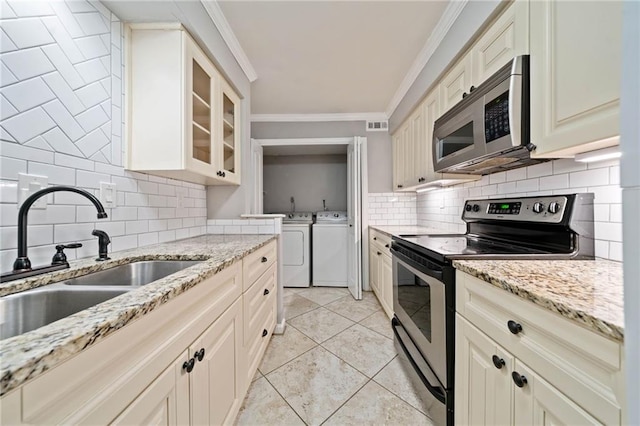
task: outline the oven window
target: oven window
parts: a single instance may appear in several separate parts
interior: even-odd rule
[[[398,263],[398,301],[400,305],[405,312],[412,320],[431,344],[432,334],[431,297],[431,288],[429,284],[421,279],[405,268],[402,264]]]
[[[450,134],[439,140],[440,148],[440,158],[443,158],[455,152],[474,145],[473,130],[473,121],[472,121]]]

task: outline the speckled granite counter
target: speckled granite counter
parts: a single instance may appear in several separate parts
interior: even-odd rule
[[[452,233],[444,230],[414,225],[370,225],[370,228],[377,230],[390,236],[397,235],[416,235],[435,234],[439,234]]]
[[[621,263],[599,259],[594,261],[562,260],[542,261],[528,260],[524,261],[506,260],[454,260],[453,265],[460,270],[552,311],[581,324],[612,339],[622,342],[624,337],[623,271]]]
[[[112,260],[98,263],[91,259],[70,262],[72,268],[41,276],[0,284],[0,295],[6,295],[135,261],[146,260],[203,260],[203,262],[60,320],[30,332],[0,341],[0,396],[89,347],[136,319],[150,312],[274,239],[276,235],[206,235],[198,237],[124,251],[111,254]]]

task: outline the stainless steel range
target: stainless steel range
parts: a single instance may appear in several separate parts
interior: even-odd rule
[[[455,316],[455,272],[451,261],[457,259],[594,259],[593,193],[578,194],[465,201],[462,217],[467,226],[466,234],[454,234],[394,236],[392,244],[393,266],[394,316],[392,325],[400,359],[429,408],[429,413],[435,423],[441,425],[453,425],[453,407]]]

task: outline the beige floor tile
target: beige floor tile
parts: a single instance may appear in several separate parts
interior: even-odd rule
[[[380,371],[385,365],[395,357],[396,351],[392,340],[358,324],[356,324],[323,343],[322,346],[348,363],[370,378]]]
[[[427,413],[427,406],[425,403],[424,394],[429,391],[424,387],[415,388],[403,368],[397,356],[372,379],[423,413]],[[423,397],[420,396],[422,393]]]
[[[276,370],[266,376],[269,381],[285,399],[288,403],[307,424],[318,425],[325,420],[367,382],[367,378],[340,359],[323,348],[319,346],[306,353]]]
[[[265,378],[261,377],[253,382],[250,387],[241,409],[236,419],[236,425],[242,426],[257,425],[263,426],[270,425],[278,426],[283,425],[304,425],[304,423]]]
[[[280,335],[273,335],[266,350],[259,368],[260,372],[266,374],[276,369],[317,345],[318,344],[293,327],[286,327],[284,334]]]
[[[429,418],[382,387],[374,382],[369,382],[360,390],[325,423],[325,425],[433,425]]]
[[[381,310],[382,308],[374,292],[372,291],[363,291],[362,294],[363,297],[362,300],[368,302],[373,303],[379,306]]]
[[[253,379],[252,377],[252,382],[264,376],[263,375],[259,370],[256,370],[256,374],[255,372]]]
[[[318,308],[321,306],[314,302],[304,297],[302,297],[294,293],[288,295],[283,298],[284,316],[286,320],[288,320]]]
[[[291,325],[315,341],[320,343],[330,338],[354,324],[354,322],[324,308],[319,308],[294,318],[287,322]]]
[[[321,305],[325,305],[343,297],[349,294],[349,292],[346,288],[326,287],[312,287],[299,292],[298,295],[302,296],[316,303]]]
[[[350,295],[348,295],[328,304],[323,307],[337,313],[350,319],[353,321],[357,322],[362,320],[369,316],[376,311],[381,310],[380,306],[369,301],[361,300],[356,300]]]
[[[391,321],[384,311],[380,311],[375,313],[363,320],[359,322],[362,325],[391,339],[395,338],[391,326]]]

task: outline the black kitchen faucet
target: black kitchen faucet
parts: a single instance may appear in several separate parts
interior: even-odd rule
[[[38,191],[29,196],[21,206],[18,215],[18,253],[13,265],[13,271],[0,275],[0,281],[4,282],[55,271],[69,267],[68,263],[60,261],[61,255],[57,252],[51,265],[35,268],[31,268],[31,263],[27,255],[27,237],[28,213],[31,206],[40,198],[50,193],[63,191],[76,193],[85,197],[95,206],[98,212],[96,217],[99,219],[107,218],[107,214],[101,202],[92,194],[84,190],[72,187],[64,186],[52,186]],[[106,246],[109,242],[108,235],[100,230],[100,235],[96,234],[99,238],[100,251],[99,256],[100,260],[106,260]],[[62,246],[62,248],[76,248],[81,246],[76,244],[69,246]],[[57,249],[60,253],[61,249]]]

